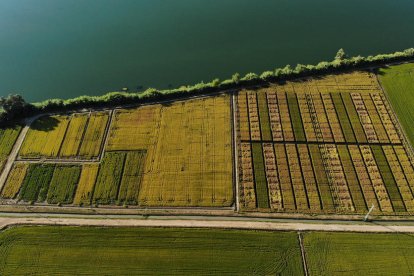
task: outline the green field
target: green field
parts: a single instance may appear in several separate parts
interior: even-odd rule
[[[77,183],[79,179],[81,171],[81,166],[64,166],[60,165],[55,168],[48,192],[47,197],[47,202],[50,204],[57,204],[59,203],[68,204],[72,203]]]
[[[123,169],[126,153],[124,152],[107,152],[104,156],[101,164],[99,170],[95,186],[95,190],[93,196],[93,203],[106,204],[112,204],[116,202],[117,197]]]
[[[30,202],[37,201],[41,202],[46,200],[48,190],[50,181],[53,175],[55,165],[49,164],[30,164],[28,169],[27,174],[22,185],[20,193],[20,199]]]
[[[165,275],[177,274],[196,275],[303,275],[303,268],[297,234],[293,232],[278,232],[223,230],[140,228],[111,228],[35,226],[33,227],[17,227],[0,232],[0,275],[146,275],[150,274]]]
[[[304,241],[308,270],[310,275],[414,275],[414,235],[404,234],[378,234],[370,233],[366,234],[358,233],[306,233],[304,236]]]
[[[414,74],[414,62],[409,64],[406,64],[380,69],[378,74],[380,81],[386,92],[395,112],[397,113],[398,119],[401,123],[411,143],[414,144],[414,128],[411,126],[414,119]]]

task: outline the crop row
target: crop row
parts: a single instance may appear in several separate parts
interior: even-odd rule
[[[274,142],[283,141],[339,143],[401,143],[399,135],[389,113],[386,102],[380,93],[322,93],[298,89],[294,90],[290,86],[263,89],[256,91],[241,92],[238,97],[239,133],[243,141],[253,141]]]
[[[105,154],[102,163],[92,163],[81,165],[65,165],[16,162],[12,168],[5,185],[1,193],[1,198],[21,200],[27,202],[35,202],[53,204],[73,204],[77,205],[104,204],[119,204],[138,205],[138,196],[142,179],[146,153],[145,149],[140,151],[116,152],[109,152]]]
[[[414,209],[414,168],[403,146],[379,145],[363,145],[305,144],[259,143],[242,143],[240,158],[240,193],[242,208],[251,210],[256,208],[265,209],[269,208],[275,211],[287,211],[361,213],[365,212],[374,204],[376,212],[389,213],[412,213]]]
[[[99,155],[109,117],[107,112],[95,112],[91,114],[74,114],[70,116],[66,115],[62,116],[45,116],[38,119],[31,125],[23,143],[19,154],[23,158],[60,158],[81,157],[87,159],[95,158]]]
[[[240,172],[239,178],[240,184],[240,195],[241,201],[240,203],[244,209],[252,209],[256,208],[256,196],[253,172],[252,152],[250,143],[241,143],[240,148],[239,154],[240,164],[239,172]]]

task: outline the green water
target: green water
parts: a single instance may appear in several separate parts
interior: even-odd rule
[[[368,55],[398,50],[414,46],[414,1],[410,0],[311,0],[226,0],[220,1],[202,0],[0,0],[0,95],[18,92],[31,102],[51,98],[68,98],[84,94],[97,95],[124,87],[135,89],[140,86],[147,87],[168,88],[215,78],[227,78],[233,73],[259,72],[288,64],[313,63],[333,57],[338,48],[343,47],[350,54]]]

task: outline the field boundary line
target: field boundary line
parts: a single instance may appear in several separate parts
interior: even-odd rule
[[[371,224],[367,225],[355,224],[336,224],[310,223],[295,221],[297,222],[280,222],[258,221],[245,221],[204,219],[199,217],[195,219],[166,219],[144,218],[137,219],[107,218],[67,218],[45,217],[2,217],[0,220],[0,229],[4,229],[11,226],[26,225],[83,226],[112,227],[151,227],[186,228],[234,229],[249,230],[284,231],[292,231],[343,232],[372,233],[414,233],[414,225],[391,225]]]
[[[114,115],[116,111],[116,109],[114,109],[109,111],[108,121],[106,126],[105,128],[105,132],[104,137],[102,143],[100,147],[99,157],[98,158],[99,162],[102,162],[102,159],[104,155],[105,151],[109,138],[109,133],[111,129],[112,124],[112,120]]]
[[[23,143],[27,133],[33,121],[42,116],[43,115],[37,115],[27,119],[24,121],[25,125],[20,132],[18,138],[17,138],[9,155],[8,156],[6,164],[5,164],[0,176],[0,192],[2,189],[6,182],[8,176],[13,164],[17,157],[21,147]]]
[[[238,127],[237,122],[237,105],[235,102],[236,100],[235,93],[231,93],[231,111],[233,116],[232,117],[232,135],[233,141],[232,145],[233,149],[233,162],[234,170],[233,168],[234,178],[233,176],[234,186],[233,184],[235,195],[235,211],[238,212],[240,208],[239,193],[239,178],[238,157],[238,141],[237,132],[238,134],[237,127]]]
[[[300,246],[302,259],[303,267],[305,275],[306,276],[308,276],[308,268],[306,260],[304,244],[303,243],[302,233],[299,230],[298,232],[298,238]]]

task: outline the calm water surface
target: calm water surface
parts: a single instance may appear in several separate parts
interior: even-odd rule
[[[49,98],[69,98],[84,94],[96,95],[126,87],[134,89],[140,86],[147,87],[168,88],[215,78],[227,78],[233,73],[259,72],[288,64],[311,63],[331,59],[339,47],[343,47],[351,55],[366,55],[394,51],[414,46],[414,0],[256,0],[98,0],[0,0],[0,96],[15,92],[22,94],[28,101],[37,101]]]

